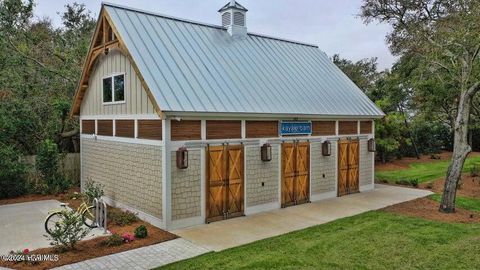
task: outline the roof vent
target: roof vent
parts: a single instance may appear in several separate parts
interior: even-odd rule
[[[219,11],[221,13],[222,21],[222,26],[226,28],[229,34],[233,37],[247,37],[246,17],[246,13],[248,10],[240,4],[234,0],[232,0],[221,8]]]

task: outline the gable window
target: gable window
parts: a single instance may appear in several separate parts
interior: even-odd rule
[[[102,86],[103,90],[103,103],[121,103],[125,101],[124,91],[125,91],[124,81],[125,77],[124,74],[119,74],[121,75],[116,75],[103,78],[103,82]]]

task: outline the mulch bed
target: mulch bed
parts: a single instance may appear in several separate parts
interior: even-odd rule
[[[455,223],[476,223],[480,222],[480,213],[457,208],[455,213],[444,214],[438,211],[440,203],[427,198],[420,198],[414,200],[390,206],[389,206],[381,210],[388,212],[409,216],[444,222]]]
[[[77,243],[76,250],[68,251],[60,253],[52,247],[33,250],[28,254],[59,254],[59,260],[55,262],[46,261],[37,263],[33,265],[21,262],[19,263],[0,261],[0,266],[15,269],[48,269],[64,265],[78,262],[94,258],[134,249],[151,245],[175,239],[176,235],[160,229],[142,220],[138,220],[133,223],[125,226],[119,226],[115,224],[108,224],[108,231],[116,233],[120,235],[124,233],[129,233],[133,235],[135,228],[141,225],[147,226],[148,236],[142,239],[136,239],[131,242],[123,244],[119,246],[108,247],[101,244],[108,236],[82,241]],[[68,191],[68,193],[56,195],[27,195],[12,199],[0,200],[0,205],[53,199],[67,203],[73,209],[77,208],[82,202],[81,200],[72,198],[71,194],[80,190],[77,188]],[[117,208],[109,207],[108,211],[122,211]],[[28,248],[28,242],[25,247]]]
[[[457,195],[474,198],[480,199],[480,177],[472,177],[468,174],[463,174],[462,179],[462,184],[457,191]],[[419,184],[419,188],[428,189],[436,193],[443,193],[445,181],[443,177],[430,183],[423,183]],[[431,185],[431,190],[430,188]]]
[[[30,202],[44,200],[58,200],[64,202],[71,203],[75,205],[78,207],[78,205],[82,203],[80,201],[77,206],[77,202],[73,201],[70,199],[68,194],[72,194],[75,192],[80,192],[80,188],[78,187],[77,187],[69,189],[66,193],[55,195],[30,194],[20,196],[15,198],[5,199],[1,199],[0,202],[0,206],[3,205],[13,204],[18,203]]]
[[[408,166],[413,163],[425,163],[441,161],[450,160],[453,152],[444,151],[434,156],[439,158],[437,159],[432,159],[430,155],[422,155],[419,160],[415,157],[405,157],[401,159],[396,159],[389,162],[383,164],[379,161],[375,161],[375,171],[386,171],[406,169],[410,167]],[[468,157],[476,156],[480,155],[480,152],[472,152]]]

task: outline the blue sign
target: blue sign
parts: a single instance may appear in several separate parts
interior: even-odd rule
[[[280,133],[282,135],[308,135],[312,133],[312,126],[311,122],[283,122],[282,120],[281,124]]]

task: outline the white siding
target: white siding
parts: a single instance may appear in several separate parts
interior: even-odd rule
[[[128,58],[117,50],[113,50],[107,55],[100,56],[92,72],[89,82],[89,86],[83,99],[81,107],[81,116],[106,115],[122,115],[145,114],[154,114],[155,112],[153,105],[141,83],[140,79],[136,73]],[[125,73],[125,103],[120,104],[102,105],[102,78],[116,73]]]

